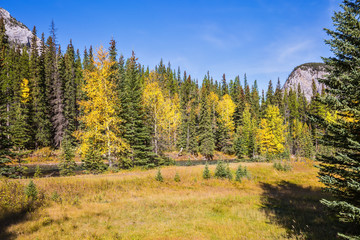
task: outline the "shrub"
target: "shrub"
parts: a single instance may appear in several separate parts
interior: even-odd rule
[[[227,170],[224,163],[222,162],[224,161],[219,161],[217,164],[215,171],[215,174],[214,174],[216,178],[227,178],[228,176]]]
[[[239,182],[241,182],[241,179],[245,177],[249,179],[250,178],[250,174],[245,166],[243,169],[241,165],[240,164],[236,172],[236,176],[235,180]]]
[[[180,182],[181,180],[180,181],[180,177],[177,171],[174,178],[175,183],[176,182]]]
[[[236,171],[235,181],[241,182],[242,176],[243,178],[243,172],[242,167],[243,166],[239,165]]]
[[[286,171],[284,172],[292,170],[292,166],[287,162],[284,162],[283,164],[280,162],[275,162],[273,165],[274,168],[279,171]]]
[[[229,164],[227,164],[226,170],[226,174],[228,179],[231,180],[233,179],[233,176],[230,169]]]
[[[64,141],[62,143],[62,148],[61,161],[59,165],[60,171],[60,175],[64,176],[73,175],[76,167],[76,164],[74,160],[75,155],[74,152],[71,142],[68,138],[69,137],[65,137]]]
[[[32,180],[31,179],[29,183],[25,188],[25,194],[29,199],[36,200],[38,196],[38,192],[36,186]]]
[[[51,200],[55,202],[57,202],[61,200],[59,194],[58,195],[57,191],[54,191],[51,197]]]
[[[203,173],[203,179],[210,179],[211,177],[211,175],[208,167],[208,163],[206,163]]]
[[[161,182],[163,182],[164,179],[163,178],[160,170],[159,168],[156,177],[155,175],[155,180]]]
[[[42,174],[41,170],[39,165],[37,165],[35,170],[34,177],[35,178],[40,178]]]

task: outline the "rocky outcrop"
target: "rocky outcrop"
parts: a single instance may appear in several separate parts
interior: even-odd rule
[[[312,80],[314,80],[317,87],[317,91],[320,93],[323,87],[323,84],[319,83],[318,80],[324,78],[328,73],[326,69],[325,64],[321,63],[306,63],[296,67],[291,73],[285,83],[282,89],[286,89],[289,91],[292,87],[292,89],[297,91],[298,85],[300,84],[301,91],[303,92],[307,100],[310,101],[312,96]]]
[[[0,15],[3,19],[5,24],[6,34],[8,37],[10,43],[13,44],[25,45],[30,46],[32,36],[33,36],[32,32],[22,23],[18,21],[13,17],[11,16],[9,12],[2,8],[0,8]],[[40,39],[38,37],[38,44],[40,43]]]

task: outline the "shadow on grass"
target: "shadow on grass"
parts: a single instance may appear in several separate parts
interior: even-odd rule
[[[23,212],[15,213],[9,213],[2,216],[0,216],[0,239],[15,239],[16,237],[17,236],[7,231],[7,228],[14,224],[16,224],[26,220],[28,213],[28,211],[21,211]]]
[[[346,226],[343,224],[338,222],[334,214],[330,212],[327,208],[320,203],[319,200],[328,196],[323,193],[320,188],[305,188],[299,185],[283,181],[280,184],[274,185],[264,183],[260,184],[264,192],[261,199],[264,210],[271,222],[281,225],[286,228],[288,237],[294,237],[302,239],[337,239],[337,232],[344,232]]]

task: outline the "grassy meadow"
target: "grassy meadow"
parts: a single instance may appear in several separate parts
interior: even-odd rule
[[[177,166],[165,167],[161,169],[164,182],[159,182],[154,179],[158,169],[125,171],[100,175],[83,175],[77,176],[33,179],[42,198],[42,205],[30,212],[7,213],[0,216],[0,239],[334,239],[338,230],[334,220],[318,200],[325,197],[316,176],[318,171],[311,162],[294,162],[292,171],[276,171],[271,163],[231,163],[230,167],[234,175],[239,164],[247,167],[251,174],[250,179],[245,178],[240,182],[212,178],[206,181],[202,177],[204,166],[181,167]],[[24,186],[29,183],[29,178],[20,180],[1,180],[2,187],[10,181],[18,181]],[[175,183],[174,178],[177,171],[182,181]],[[216,167],[212,165],[210,169],[212,176]]]

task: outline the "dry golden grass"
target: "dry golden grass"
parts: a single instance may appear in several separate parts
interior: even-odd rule
[[[310,163],[293,163],[293,171],[287,172],[280,172],[275,170],[270,163],[240,163],[248,168],[251,173],[251,179],[245,179],[240,183],[234,181],[214,179],[206,180],[201,179],[204,166],[180,167],[166,167],[161,170],[165,182],[155,182],[156,169],[145,171],[140,170],[124,171],[115,174],[93,175],[84,175],[71,177],[45,178],[33,180],[40,190],[46,194],[46,205],[27,215],[5,229],[7,238],[26,239],[300,239],[318,235],[319,230],[305,229],[306,222],[295,223],[294,230],[285,217],[277,213],[276,202],[269,201],[278,195],[286,202],[302,203],[304,207],[318,207],[317,203],[323,194],[318,190],[321,186],[316,177],[316,169]],[[177,171],[180,176],[181,181],[177,183],[173,179]],[[234,173],[239,163],[229,164]],[[285,210],[300,206],[285,205]],[[209,166],[213,175],[215,166]],[[17,180],[26,184],[29,180]],[[291,193],[292,188],[297,191]],[[281,190],[284,186],[283,196]],[[301,214],[301,209],[297,214]]]

